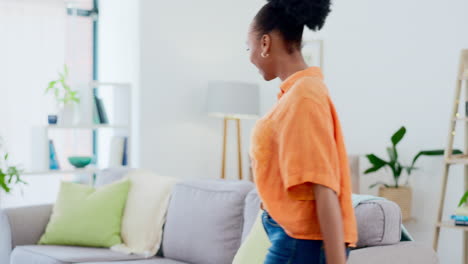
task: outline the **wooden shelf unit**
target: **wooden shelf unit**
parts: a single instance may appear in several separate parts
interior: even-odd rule
[[[55,132],[63,130],[89,130],[98,133],[98,131],[111,130],[113,134],[124,135],[127,139],[127,154],[128,166],[131,166],[132,149],[131,145],[132,141],[132,86],[128,83],[98,82],[94,81],[89,83],[88,90],[83,93],[84,97],[86,113],[83,123],[73,124],[49,124],[45,126],[37,127],[43,131],[44,136],[39,140],[41,141],[39,149],[44,150],[43,146],[47,144],[47,151],[48,155],[46,159],[48,160],[50,154],[48,150],[48,141],[51,137],[51,131]],[[100,90],[105,90],[108,94],[112,94],[112,108],[106,105],[106,111],[113,114],[114,118],[109,124],[94,124],[92,116],[95,92],[95,88],[101,98]],[[45,165],[36,166],[22,173],[22,175],[43,175],[86,174],[93,174],[101,170],[94,165],[90,165],[86,168],[80,169],[74,169],[74,168],[58,170],[47,170]],[[39,152],[43,153],[44,151]]]
[[[455,225],[454,220],[448,221],[443,219],[443,213],[445,197],[447,192],[447,185],[450,167],[453,165],[464,165],[464,187],[465,191],[468,190],[468,108],[468,86],[467,82],[468,78],[468,49],[466,49],[461,51],[459,71],[457,76],[455,94],[452,112],[449,125],[448,138],[447,146],[445,152],[444,169],[442,179],[440,198],[435,228],[433,244],[434,250],[437,251],[439,242],[441,228],[449,228],[459,230],[463,232],[462,251],[462,262],[460,263],[468,264],[468,226],[459,226]],[[452,155],[457,121],[464,121],[464,154]],[[459,104],[463,102],[463,118],[459,111]],[[464,99],[461,98],[462,88],[465,87]]]

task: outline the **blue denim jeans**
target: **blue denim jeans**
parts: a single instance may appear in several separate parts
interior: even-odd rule
[[[268,251],[264,264],[326,264],[325,252],[322,240],[306,240],[293,238],[286,234],[283,228],[270,216],[266,210],[264,210],[262,216],[262,222],[269,239],[272,244]],[[350,249],[346,246],[346,256],[349,256]]]

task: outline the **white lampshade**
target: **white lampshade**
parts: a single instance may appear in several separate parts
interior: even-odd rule
[[[239,82],[213,81],[208,84],[207,99],[207,111],[210,115],[223,118],[227,117],[231,118],[248,119],[258,118],[259,114],[259,87],[255,84]]]

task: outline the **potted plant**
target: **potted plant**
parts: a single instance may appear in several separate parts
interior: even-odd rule
[[[9,166],[6,164],[8,160],[8,153],[3,156],[3,160],[1,161],[6,165],[0,166],[0,189],[9,194],[13,187],[13,185],[20,184],[27,184],[21,179],[21,175],[20,175],[22,171],[15,166]]]
[[[10,193],[14,185],[21,184],[25,184],[27,183],[23,181],[21,177],[22,170],[15,166],[9,166],[8,161],[8,157],[9,157],[8,153],[4,153],[0,151],[1,154],[0,163],[0,191],[2,191],[6,193]],[[2,149],[2,139],[0,136],[0,150]]]
[[[75,106],[80,102],[80,98],[78,96],[78,91],[72,90],[68,83],[68,79],[69,73],[67,65],[64,65],[64,69],[63,72],[59,72],[59,78],[50,82],[45,90],[45,93],[53,93],[57,104],[58,112],[58,122],[61,124],[73,124],[77,122],[77,112]]]
[[[467,190],[460,200],[457,208],[455,212],[456,215],[461,215],[468,216],[468,192]]]
[[[373,166],[369,168],[363,173],[366,174],[372,173],[384,168],[390,168],[393,176],[393,183],[390,184],[380,181],[370,185],[369,188],[373,188],[379,186],[378,196],[383,197],[389,200],[393,201],[399,205],[402,211],[403,220],[408,220],[411,216],[412,189],[408,185],[408,181],[411,174],[414,170],[418,169],[415,165],[420,156],[438,156],[443,155],[445,151],[443,149],[427,150],[421,151],[415,155],[410,165],[408,166],[402,164],[399,160],[397,145],[402,139],[406,133],[406,129],[404,126],[392,135],[391,140],[392,145],[386,148],[389,157],[388,161],[381,158],[374,154],[370,154],[366,155],[367,158],[372,165]],[[403,172],[406,172],[407,176],[407,182],[403,185],[399,184]],[[453,154],[461,154],[461,150],[453,150]]]

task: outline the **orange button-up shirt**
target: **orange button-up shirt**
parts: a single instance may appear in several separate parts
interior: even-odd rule
[[[331,100],[326,86],[323,81],[323,76],[320,67],[311,67],[293,74],[282,83],[277,103],[266,115],[257,121],[252,134],[252,140],[250,152],[255,183],[263,206],[288,235],[298,239],[323,240],[319,225],[315,199],[312,184],[320,184],[329,188],[336,192],[341,209],[345,242],[354,247],[357,241],[357,227],[351,197],[350,171],[342,132],[336,110]]]

